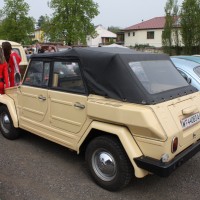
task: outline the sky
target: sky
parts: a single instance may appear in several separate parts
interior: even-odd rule
[[[119,0],[121,1],[113,0],[92,0],[99,5],[98,10],[99,8],[99,15],[93,19],[94,26],[100,24],[105,27],[114,26],[122,28],[125,28],[141,22],[142,21],[148,20],[155,17],[163,16],[165,15],[164,8],[166,4],[167,0]],[[53,11],[48,7],[47,2],[50,0],[25,0],[30,6],[29,16],[33,17],[37,20],[42,15],[46,14],[50,16],[52,15]],[[2,9],[4,2],[3,0],[0,0],[0,9]],[[178,5],[181,5],[184,0],[178,0]]]

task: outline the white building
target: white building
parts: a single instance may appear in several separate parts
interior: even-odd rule
[[[97,37],[93,38],[91,36],[87,36],[87,46],[94,47],[102,46],[103,45],[107,45],[111,43],[116,41],[117,34],[116,36],[116,34],[111,32],[106,29],[101,25],[98,25],[95,30],[96,30],[97,34]]]
[[[147,45],[157,47],[162,47],[162,33],[164,29],[165,23],[165,17],[155,17],[155,18],[133,25],[124,29],[124,45],[127,46],[143,45]],[[176,23],[176,27],[179,28],[179,25],[178,27]]]

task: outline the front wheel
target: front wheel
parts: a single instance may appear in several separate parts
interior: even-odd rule
[[[19,136],[19,130],[16,128],[15,128],[13,124],[12,119],[8,110],[6,106],[1,106],[0,109],[0,130],[3,136],[8,139],[13,140],[18,138]]]
[[[133,174],[133,168],[121,144],[117,139],[117,138],[110,136],[100,136],[91,141],[88,146],[86,150],[86,161],[89,168],[90,172],[96,183],[105,189],[112,191],[116,191],[124,187],[129,183],[132,178]]]

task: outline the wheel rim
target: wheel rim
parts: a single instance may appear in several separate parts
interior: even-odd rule
[[[114,158],[111,153],[102,149],[94,152],[92,158],[92,166],[97,176],[101,179],[105,181],[110,181],[114,179],[116,175],[117,169],[116,162]]]
[[[1,116],[1,127],[5,133],[8,133],[10,129],[11,125],[10,120],[7,114],[6,113],[2,113]]]

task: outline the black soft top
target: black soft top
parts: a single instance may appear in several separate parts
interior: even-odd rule
[[[169,56],[165,54],[161,54],[145,53],[132,50],[127,48],[109,47],[100,47],[96,48],[75,48],[61,52],[51,53],[36,54],[31,57],[32,61],[38,58],[43,58],[44,60],[71,59],[79,60],[81,69],[88,89],[89,94],[95,94],[119,100],[133,103],[144,104],[154,104],[168,100],[191,93],[195,92],[198,90],[190,85],[188,85],[183,87],[154,94],[151,94],[147,92],[129,66],[129,62],[134,62],[154,60],[169,60],[171,63]]]

